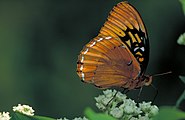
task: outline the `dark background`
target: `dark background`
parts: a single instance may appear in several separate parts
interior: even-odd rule
[[[63,117],[72,118],[76,116],[82,116],[85,108],[89,106],[95,109],[95,104],[94,97],[98,95],[103,90],[100,90],[91,85],[82,83],[76,73],[76,63],[78,54],[85,44],[98,34],[98,32],[105,21],[112,7],[122,0],[62,0],[58,1],[40,0],[41,1],[20,2],[16,1],[12,2],[8,1],[0,1],[0,105],[1,111],[11,111],[12,106],[19,104],[28,104],[34,108],[37,115],[42,115],[57,118]],[[185,25],[183,11],[182,13],[181,5],[178,0],[129,0],[138,10],[142,16],[148,31],[150,42],[150,60],[146,74],[152,74],[166,72],[172,70],[173,74],[152,78],[154,79],[153,84],[158,88],[159,92],[155,102],[158,106],[165,105],[174,105],[177,99],[183,91],[184,86],[178,78],[179,74],[185,74],[185,46],[177,45],[176,41],[179,35],[183,33]],[[155,90],[151,87],[145,87],[140,98],[147,101],[152,100],[155,93]],[[138,92],[130,92],[129,95],[131,98],[135,99]]]

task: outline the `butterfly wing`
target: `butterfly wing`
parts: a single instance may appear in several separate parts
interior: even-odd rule
[[[77,72],[80,77],[84,82],[91,83],[101,88],[118,87],[122,87],[127,88],[128,83],[137,77],[140,71],[140,68],[139,64],[133,55],[125,44],[119,39],[111,37],[101,36],[97,36],[86,45],[83,49],[78,57],[77,68]]]
[[[108,36],[117,37],[121,39],[126,45],[135,57],[140,64],[141,70],[141,74],[143,74],[144,73],[148,63],[149,57],[149,42],[147,34],[146,29],[142,20],[139,14],[135,8],[127,2],[120,2],[113,8],[109,15],[107,20],[103,26],[100,31],[100,35],[104,35]]]

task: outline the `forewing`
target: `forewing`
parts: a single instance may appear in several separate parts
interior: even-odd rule
[[[127,2],[120,2],[113,8],[108,17],[106,22],[104,24],[100,31],[100,35],[104,35],[109,36],[116,37],[120,38],[129,49],[135,57],[140,64],[141,70],[141,74],[144,73],[145,70],[147,66],[149,58],[149,42],[147,34],[146,29],[143,22],[141,17],[135,8]]]
[[[140,71],[140,67],[139,64],[126,45],[118,38],[109,37],[103,36],[97,36],[86,45],[83,49],[78,57],[77,68],[77,72],[79,76],[84,82],[91,83],[101,88],[118,87],[125,87],[126,83],[130,81],[135,79],[138,75]]]

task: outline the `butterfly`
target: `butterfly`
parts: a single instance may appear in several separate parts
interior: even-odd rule
[[[102,28],[100,30],[99,34],[88,43],[84,47],[81,51],[78,57],[77,66],[77,73],[83,82],[89,83],[94,85],[100,88],[108,88],[115,87],[124,88],[130,90],[140,88],[145,85],[147,86],[151,84],[152,80],[152,76],[145,74],[149,59],[149,41],[146,29],[144,24],[140,15],[134,7],[126,1],[123,1],[114,6]]]

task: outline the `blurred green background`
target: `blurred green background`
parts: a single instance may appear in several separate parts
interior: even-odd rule
[[[76,116],[82,116],[84,108],[88,106],[95,108],[95,104],[94,97],[98,95],[103,90],[100,90],[91,85],[82,83],[76,73],[76,63],[78,54],[85,44],[98,34],[99,30],[105,21],[112,7],[122,0],[60,0],[52,1],[41,0],[37,1],[0,1],[0,111],[11,111],[12,106],[19,104],[28,104],[36,110],[36,114],[57,118],[64,117],[72,118]],[[178,74],[185,75],[185,47],[177,45],[176,41],[179,35],[185,31],[185,18],[182,11],[181,6],[178,0],[129,0],[138,10],[142,16],[147,28],[150,40],[150,59],[147,71],[147,74],[152,74],[166,72],[172,70],[173,74],[157,77],[154,78],[153,84],[159,89],[159,93],[154,104],[161,105],[174,105],[177,99],[185,87],[178,78]],[[140,98],[143,100],[152,100],[156,91],[151,87],[145,87]],[[135,99],[138,92],[130,92],[129,96]]]

